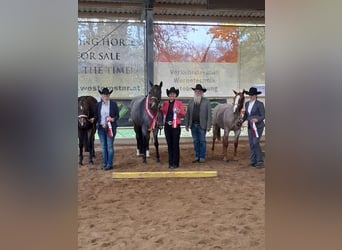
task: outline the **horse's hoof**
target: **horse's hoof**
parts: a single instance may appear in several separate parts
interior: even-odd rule
[[[159,159],[158,160],[157,158],[156,163],[160,164],[161,163]]]
[[[89,161],[89,164],[92,165],[95,163],[93,161]]]

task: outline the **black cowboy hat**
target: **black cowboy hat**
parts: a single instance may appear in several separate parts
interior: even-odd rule
[[[169,96],[170,93],[175,93],[177,98],[179,94],[179,89],[175,89],[175,87],[171,87],[169,91],[169,89],[166,89],[167,96]]]
[[[110,90],[106,87],[104,88],[102,88],[102,92],[99,88],[98,92],[102,95],[110,95],[113,91],[114,90],[108,91]]]
[[[262,92],[261,91],[257,91],[257,88],[253,87],[252,87],[248,90],[250,91],[245,91],[246,94],[251,96],[261,94]]]
[[[196,90],[202,90],[204,94],[205,91],[206,92],[207,89],[202,87],[202,85],[200,84],[196,84],[196,87],[191,89]]]

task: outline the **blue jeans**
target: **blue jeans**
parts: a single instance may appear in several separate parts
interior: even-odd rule
[[[257,129],[259,137],[260,138],[257,138],[253,135],[252,128],[248,128],[248,134],[250,150],[250,163],[255,164],[259,163],[263,163],[263,158],[261,148],[259,142],[263,132],[263,128],[259,128]]]
[[[100,141],[102,149],[102,162],[104,167],[109,167],[113,166],[114,152],[114,141],[116,133],[116,130],[113,131],[113,135],[112,139],[108,134],[107,131],[108,130],[99,125],[98,130],[98,134]]]
[[[191,127],[191,132],[193,140],[195,152],[195,155],[196,159],[205,159],[206,153],[206,130],[201,128],[200,125],[201,124],[192,124]]]

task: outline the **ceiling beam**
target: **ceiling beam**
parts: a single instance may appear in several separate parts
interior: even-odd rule
[[[207,6],[202,4],[167,4],[155,3],[154,5],[154,9],[166,9],[175,10],[179,9],[188,10],[207,10]]]
[[[154,20],[166,21],[211,22],[219,22],[250,23],[265,24],[265,11],[259,10],[233,9],[216,9],[218,10],[208,9],[206,4],[181,4],[177,3],[173,4],[156,3],[154,0],[117,1],[113,2],[98,1],[91,2],[79,0],[78,12],[79,18],[100,18],[144,20],[144,10],[152,6]]]
[[[235,17],[225,17],[219,16],[215,17],[211,16],[178,16],[154,15],[154,20],[158,22],[158,21],[183,22],[199,22],[220,23],[224,23],[245,24],[253,24],[260,25],[265,24],[265,19],[263,18],[257,18]]]
[[[144,3],[135,3],[125,2],[127,3],[119,2],[79,2],[78,4],[78,8],[112,8],[110,9],[119,8],[142,8],[144,7]]]

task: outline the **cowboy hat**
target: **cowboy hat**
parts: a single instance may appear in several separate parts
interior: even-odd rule
[[[191,89],[196,90],[200,90],[204,92],[202,93],[206,92],[207,89],[202,87],[202,85],[200,84],[196,84],[196,87]]]
[[[261,91],[257,91],[257,88],[253,87],[252,87],[248,90],[250,91],[245,91],[246,94],[251,96],[261,94],[262,92]]]
[[[170,93],[175,93],[177,98],[179,94],[179,89],[175,89],[175,87],[171,87],[170,90],[168,88],[166,91],[168,97]]]
[[[110,90],[106,87],[104,88],[102,88],[102,92],[99,88],[98,91],[101,95],[110,95],[113,91],[114,90],[108,91]]]

